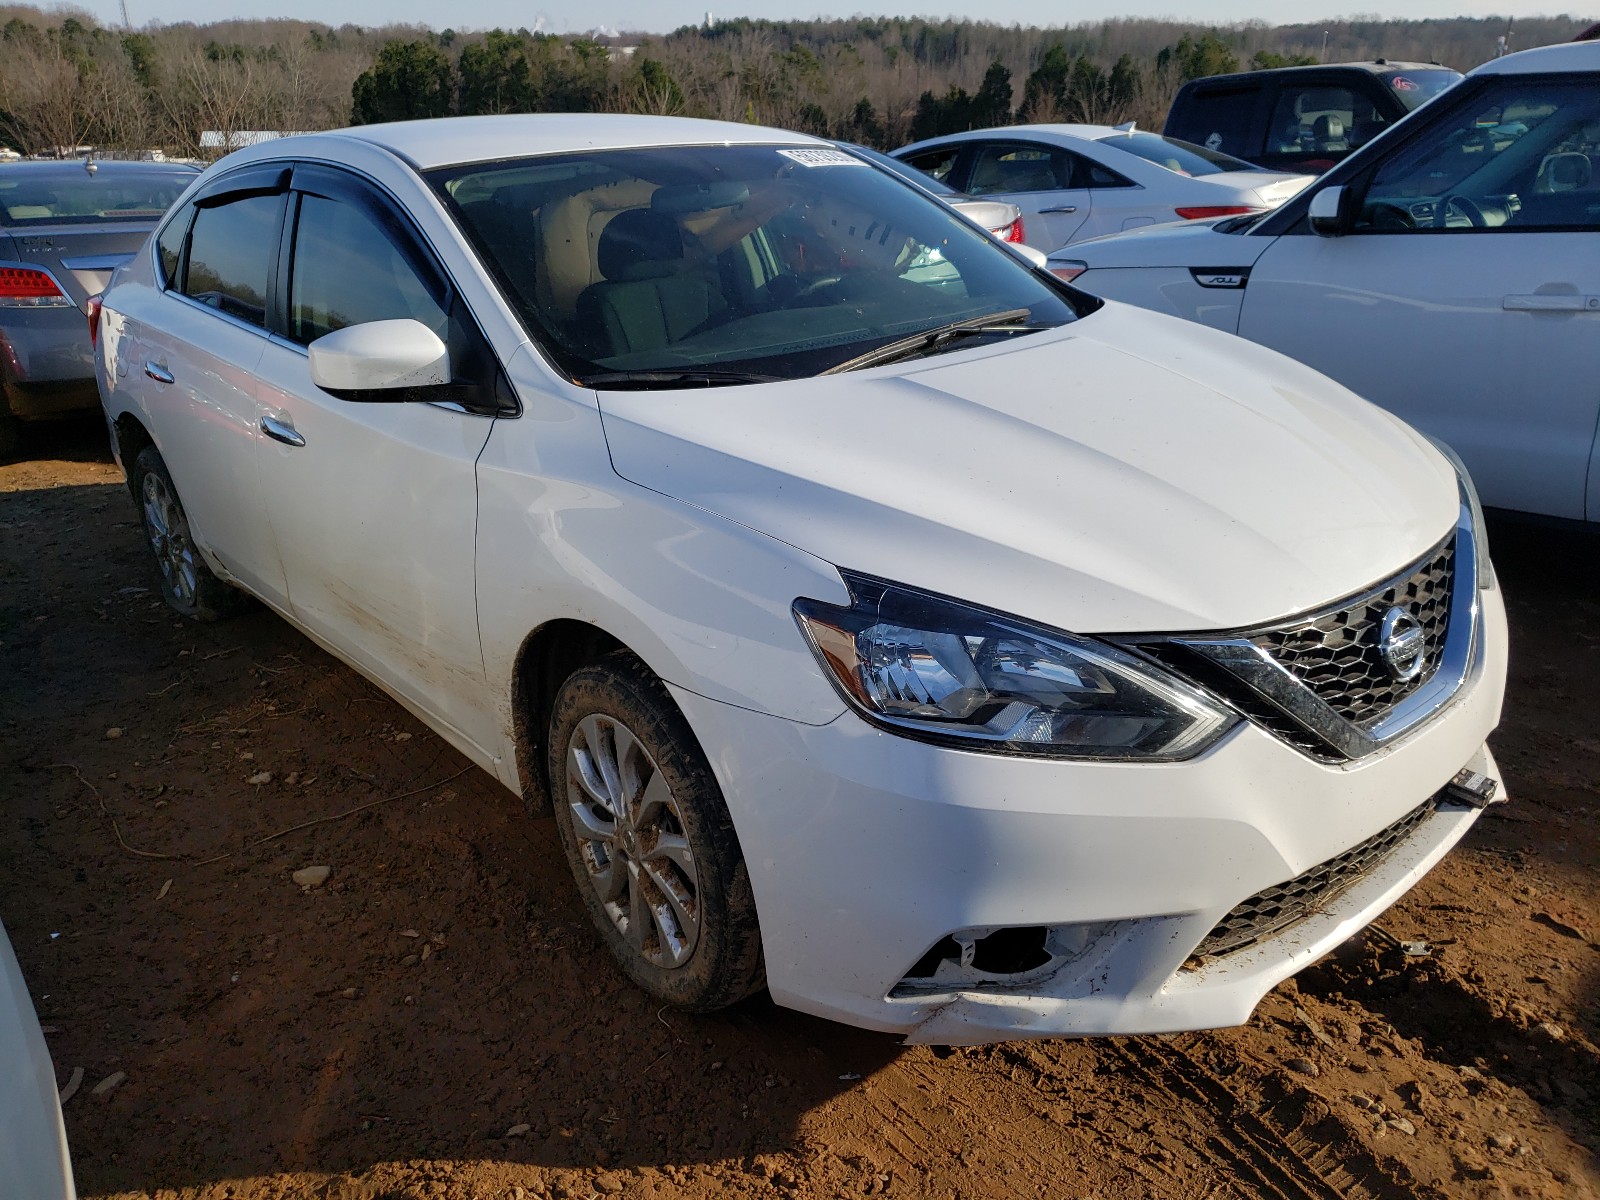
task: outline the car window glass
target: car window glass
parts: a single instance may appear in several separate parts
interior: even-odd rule
[[[1510,76],[1494,80],[1471,104],[1429,129],[1425,136],[1380,166],[1367,190],[1355,228],[1370,231],[1412,231],[1557,229],[1600,230],[1600,92],[1592,84],[1526,81]]]
[[[1252,164],[1225,153],[1166,136],[1145,132],[1121,132],[1098,139],[1098,145],[1103,149],[1134,155],[1180,175],[1199,177],[1234,171],[1254,171],[1260,169]]]
[[[1459,72],[1447,69],[1410,70],[1404,73],[1386,77],[1385,82],[1392,93],[1398,97],[1408,112],[1414,110],[1430,99],[1444,92],[1464,77]]]
[[[193,212],[192,206],[185,206],[161,231],[157,244],[163,285],[170,287],[178,285],[177,275],[181,260],[182,249]]]
[[[1169,129],[1187,140],[1212,150],[1239,156],[1248,156],[1259,152],[1259,135],[1251,136],[1259,93],[1257,86],[1221,88],[1199,88],[1192,92],[1183,106],[1180,121]]]
[[[1136,186],[1132,181],[1100,164],[1083,160],[1085,186],[1097,189],[1131,187]]]
[[[1072,156],[1046,147],[1027,147],[1003,144],[991,144],[980,147],[965,191],[974,196],[1042,191],[1071,186]]]
[[[1340,156],[1374,138],[1387,125],[1387,118],[1378,111],[1372,100],[1348,87],[1323,85],[1285,86],[1281,89],[1269,126],[1269,153],[1283,155]]]
[[[344,326],[380,320],[408,318],[421,322],[443,338],[448,330],[448,317],[437,296],[437,287],[426,283],[410,259],[367,211],[353,204],[313,195],[303,196],[297,219],[289,298],[289,337],[303,345]]]
[[[190,242],[189,264],[184,284],[184,294],[251,324],[265,326],[270,269],[277,255],[278,239],[285,196],[279,194],[251,196],[197,211]]]
[[[44,172],[22,171],[0,173],[0,224],[25,228],[42,224],[96,225],[124,221],[152,222],[162,216],[195,177],[193,170],[166,168],[121,170],[114,164],[91,173],[83,169]]]
[[[935,180],[943,182],[952,172],[962,146],[958,144],[928,150],[906,156],[903,161]]]
[[[428,175],[448,201],[481,260],[545,351],[576,380],[643,372],[741,371],[779,378],[807,378],[891,342],[958,322],[1028,310],[1013,332],[1065,323],[1077,315],[1069,299],[1023,266],[991,236],[925,192],[832,146],[727,145],[596,151],[443,168]]]

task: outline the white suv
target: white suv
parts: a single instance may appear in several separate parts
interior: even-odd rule
[[[1357,152],[1280,210],[1260,218],[1167,227],[1077,244],[1051,257],[1051,269],[1092,293],[1189,318],[1272,347],[1333,377],[1460,452],[1488,505],[1574,520],[1600,520],[1600,42],[1540,48],[1493,60]]]
[[[580,893],[625,972],[660,1000],[706,1010],[767,986],[778,1003],[927,1042],[1180,1029],[1242,1022],[1265,990],[1372,920],[1460,839],[1499,785],[1485,739],[1498,721],[1507,653],[1504,617],[1466,476],[1425,439],[1310,370],[1212,331],[1086,297],[1037,270],[924,192],[850,154],[799,134],[686,120],[572,114],[396,124],[279,140],[234,154],[207,171],[102,298],[98,367],[105,408],[172,606],[201,618],[220,616],[248,591],[383,687],[538,812],[553,811]]]

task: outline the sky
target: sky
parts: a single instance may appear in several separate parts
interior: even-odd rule
[[[335,24],[408,23],[464,29],[536,27],[556,33],[598,29],[661,32],[703,21],[708,7],[716,18],[832,18],[871,14],[976,17],[1003,24],[1058,25],[1115,17],[1172,17],[1200,22],[1263,20],[1274,24],[1312,22],[1343,13],[1337,0],[1110,0],[986,0],[958,5],[946,0],[908,0],[904,3],[864,5],[858,0],[744,0],[721,7],[711,0],[487,0],[465,5],[441,6],[437,0],[127,0],[130,20],[136,27],[150,22],[211,21],[232,18],[293,17]],[[1367,16],[1416,18],[1502,15],[1511,17],[1556,14],[1600,15],[1600,0],[1569,8],[1528,0],[1414,0],[1401,4],[1358,0],[1349,10]],[[107,26],[121,23],[117,0],[78,0],[73,6],[87,9]]]

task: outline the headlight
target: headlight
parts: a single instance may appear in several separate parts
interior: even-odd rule
[[[847,608],[803,598],[793,604],[797,622],[844,699],[869,719],[896,732],[969,749],[1030,755],[1107,760],[1171,761],[1193,757],[1219,739],[1238,718],[1179,681],[1111,646],[1025,622],[1009,616],[860,575],[842,573],[855,601]]]
[[[1429,435],[1425,435],[1430,442],[1452,465],[1457,473],[1459,489],[1464,503],[1468,506],[1473,530],[1475,555],[1480,589],[1489,589],[1496,586],[1496,578],[1491,561],[1483,511],[1475,486],[1463,461],[1453,449],[1442,441]]]

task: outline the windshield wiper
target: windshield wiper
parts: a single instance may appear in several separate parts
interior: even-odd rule
[[[659,389],[709,387],[775,382],[788,378],[784,376],[735,371],[687,369],[677,370],[648,370],[601,373],[582,377],[576,380],[581,386],[612,390],[631,389]]]
[[[843,373],[885,363],[931,354],[943,345],[967,337],[995,334],[1012,334],[1036,332],[1053,326],[1028,323],[1024,320],[1032,315],[1028,308],[1018,308],[955,322],[893,341],[823,371],[823,375]]]

